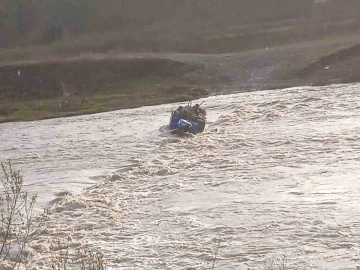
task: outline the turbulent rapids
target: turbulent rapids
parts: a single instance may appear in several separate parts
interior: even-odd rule
[[[290,269],[355,269],[360,263],[359,235],[360,191],[358,184],[360,177],[359,139],[360,105],[359,85],[336,85],[328,87],[304,87],[206,98],[207,128],[200,134],[180,137],[171,135],[166,128],[159,130],[155,123],[167,126],[170,112],[176,104],[172,104],[86,116],[25,123],[4,124],[0,126],[0,160],[11,158],[24,175],[28,190],[37,192],[41,199],[41,207],[46,207],[52,200],[53,213],[47,233],[39,236],[33,244],[34,258],[43,263],[48,259],[44,254],[50,240],[69,235],[74,248],[85,244],[104,253],[110,267],[117,269],[211,269],[217,244],[218,251],[215,269],[263,269],[273,261],[285,257],[285,264]]]

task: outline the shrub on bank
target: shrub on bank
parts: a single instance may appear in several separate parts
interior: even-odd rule
[[[46,232],[47,227],[46,222],[52,213],[48,209],[39,215],[35,215],[34,211],[34,207],[37,200],[37,195],[32,195],[24,190],[23,181],[23,177],[20,172],[13,169],[11,162],[0,163],[0,261],[0,269],[25,269],[38,263],[34,258],[34,252],[31,248],[31,244],[42,234]],[[84,270],[101,270],[105,269],[105,261],[102,253],[98,251],[93,251],[85,249],[72,249],[69,244],[65,239],[56,243],[51,243],[49,251],[50,265],[45,265],[57,270],[62,270],[74,268]]]

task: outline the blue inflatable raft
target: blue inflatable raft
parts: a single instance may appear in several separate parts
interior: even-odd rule
[[[172,134],[179,134],[190,133],[195,134],[203,132],[205,128],[206,122],[206,111],[199,106],[201,105],[197,104],[192,107],[190,103],[184,107],[180,106],[175,110],[172,111],[170,119],[169,127]]]

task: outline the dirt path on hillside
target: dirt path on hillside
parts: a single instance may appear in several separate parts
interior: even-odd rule
[[[85,62],[99,62],[106,60],[123,65],[124,61],[138,59],[149,59],[164,58],[197,67],[182,73],[177,76],[169,76],[169,82],[177,79],[187,84],[206,85],[212,93],[224,93],[261,90],[306,85],[320,85],[344,82],[344,78],[348,78],[349,69],[351,69],[351,80],[345,82],[352,82],[360,80],[360,71],[357,67],[357,60],[360,56],[360,52],[356,52],[344,59],[330,63],[332,72],[322,72],[327,66],[318,66],[305,76],[298,74],[312,62],[331,52],[339,50],[352,44],[360,44],[360,38],[354,37],[313,41],[235,53],[217,54],[196,54],[174,53],[129,53],[116,51],[95,54],[87,53],[64,57],[49,56],[42,59],[36,59],[31,61],[11,64],[20,68],[25,65],[45,65],[51,63],[63,63],[70,67],[75,63]],[[4,67],[0,65],[0,72]]]
[[[204,65],[207,72],[206,74],[198,74],[199,78],[205,83],[214,85],[214,92],[228,93],[254,91],[258,90],[282,88],[307,85],[322,85],[338,83],[356,82],[360,80],[360,68],[357,67],[360,56],[360,52],[356,52],[344,59],[335,61],[329,65],[319,65],[314,67],[312,71],[304,76],[300,75],[300,71],[314,61],[331,52],[339,50],[360,42],[359,38],[351,38],[342,40],[307,42],[290,45],[237,53],[211,55],[189,54],[166,54],[162,57],[190,63],[200,63]],[[351,74],[352,78],[349,79],[349,69],[351,69]]]
[[[225,94],[310,85],[324,85],[360,82],[360,39],[356,38],[348,39],[307,42],[243,52],[222,54],[141,53],[126,53],[113,51],[105,54],[87,54],[57,58],[38,59],[28,62],[15,63],[0,66],[0,107],[1,121],[7,121],[49,118],[98,112],[180,101],[186,101],[210,95]],[[88,99],[90,105],[86,108],[81,104],[69,109],[65,114],[54,108],[57,98],[61,103],[64,90],[66,95],[79,95],[83,100]],[[44,98],[53,100],[45,114],[42,106]],[[18,103],[9,109],[8,101],[13,101]],[[117,99],[107,97],[115,94]],[[92,101],[102,98],[98,103]],[[193,89],[201,89],[195,93]],[[138,90],[129,92],[132,88]]]

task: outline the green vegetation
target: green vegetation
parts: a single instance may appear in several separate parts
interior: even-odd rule
[[[109,0],[105,3],[95,0],[31,0],[27,1],[19,0],[3,0],[0,6],[0,26],[3,30],[0,40],[0,44],[6,47],[48,44],[58,40],[82,36],[87,34],[102,33],[112,30],[119,30],[131,33],[136,38],[140,37],[144,42],[146,39],[141,37],[144,32],[137,33],[137,29],[146,28],[145,32],[151,32],[157,28],[169,28],[187,32],[195,35],[204,29],[224,23],[228,25],[248,24],[309,16],[314,0],[250,0],[221,2],[212,0],[185,0],[181,1],[173,0],[155,0],[151,1],[139,0],[130,1],[124,0]],[[95,42],[99,40],[92,40],[91,43]]]
[[[138,0],[131,1],[123,0],[110,0],[105,4],[95,0],[33,0],[29,1],[17,0],[4,0],[0,7],[0,28],[2,32],[0,36],[0,65],[37,59],[50,59],[64,55],[75,55],[88,52],[104,53],[109,51],[156,52],[219,53],[257,49],[315,39],[323,38],[332,34],[346,34],[358,27],[359,1],[347,0],[330,0],[324,3],[314,5],[314,0],[246,0],[242,1],[186,0],[182,1],[170,0],[156,0],[152,1]]]
[[[189,87],[182,88],[180,92],[175,92],[171,91],[167,88],[160,87],[159,83],[147,82],[135,83],[117,91],[100,92],[91,94],[84,97],[73,95],[68,95],[64,103],[64,97],[56,98],[16,101],[0,104],[0,123],[12,121],[24,121],[81,115],[99,113],[119,109],[132,108],[147,105],[154,105],[174,102],[189,101],[204,95],[198,91],[194,91]]]
[[[350,0],[331,0],[315,5],[313,0],[228,0],[224,1],[210,0],[155,0],[151,1],[139,0],[109,0],[105,3],[95,0],[3,0],[0,4],[0,122],[16,120],[29,120],[91,113],[175,101],[186,101],[205,95],[189,91],[169,92],[158,86],[169,83],[176,85],[190,84],[194,87],[205,85],[216,88],[235,73],[246,74],[249,66],[260,67],[267,63],[262,61],[245,63],[238,72],[233,70],[219,74],[205,66],[157,58],[149,59],[138,58],[126,59],[126,53],[132,52],[136,54],[149,52],[170,53],[174,52],[207,54],[237,52],[268,48],[307,41],[326,40],[347,35],[357,35],[359,27],[360,1]],[[324,54],[321,59],[315,59],[316,64],[328,61]],[[309,64],[312,69],[315,64]]]
[[[240,1],[228,0],[224,2],[212,0],[155,0],[151,1],[141,0],[109,0],[105,3],[95,0],[3,0],[0,4],[0,48],[29,47],[36,47],[39,52],[45,49],[41,45],[52,45],[45,50],[67,51],[106,51],[114,49],[135,50],[173,50],[188,51],[192,49],[192,40],[196,44],[207,37],[224,32],[228,35],[233,34],[234,27],[240,28],[237,34],[255,32],[266,29],[269,24],[278,34],[280,30],[289,33],[289,29],[278,29],[273,25],[279,22],[287,22],[291,25],[305,22],[310,19],[322,19],[358,17],[360,7],[359,0],[329,0],[323,3],[314,4],[314,0],[246,0]],[[17,56],[28,56],[20,53]]]

